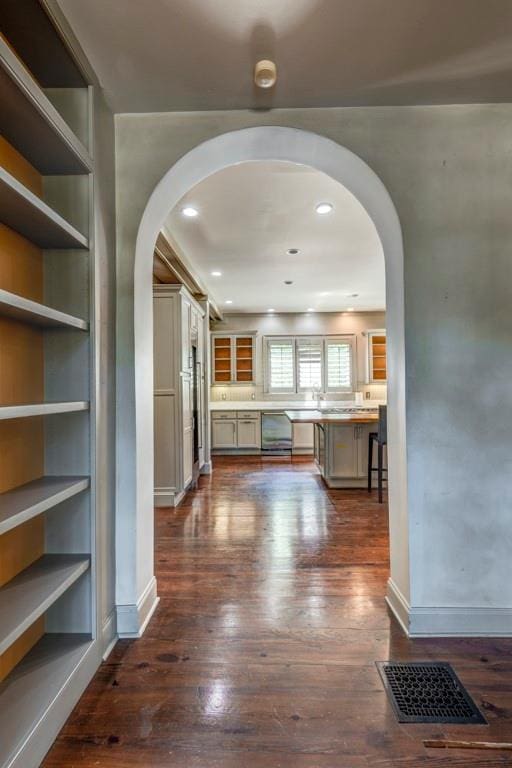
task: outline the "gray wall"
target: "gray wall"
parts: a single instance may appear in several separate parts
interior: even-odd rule
[[[512,455],[508,414],[512,371],[512,282],[510,278],[512,223],[510,204],[512,165],[511,105],[281,110],[264,113],[238,111],[116,116],[116,139],[118,300],[118,404],[122,409],[133,397],[133,266],[136,232],[148,198],[160,178],[183,154],[208,138],[243,127],[270,124],[300,128],[327,136],[362,157],[381,178],[398,210],[404,236],[408,460],[411,605],[424,609],[468,610],[478,617],[483,609],[511,609],[512,601],[509,556],[512,541],[510,515],[512,496],[509,481]],[[447,613],[445,630],[451,632]],[[136,580],[147,581],[145,573]]]

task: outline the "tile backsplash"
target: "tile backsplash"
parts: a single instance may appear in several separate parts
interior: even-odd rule
[[[277,401],[281,400],[290,401],[306,401],[312,398],[307,392],[299,395],[270,395],[263,392],[263,387],[255,385],[253,386],[222,386],[216,385],[211,387],[211,401],[221,401],[246,402],[252,399],[259,401],[269,400],[270,401]],[[366,399],[366,392],[370,393],[370,400],[377,400],[381,401],[386,400],[387,387],[383,384],[367,385],[365,384],[360,386],[360,391],[363,392],[363,399]],[[326,397],[329,401],[342,400],[350,400],[354,399],[354,394],[341,394],[337,395],[330,393]]]

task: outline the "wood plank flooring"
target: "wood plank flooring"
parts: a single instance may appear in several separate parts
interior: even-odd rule
[[[201,478],[200,487],[176,510],[159,510],[156,517],[156,563],[160,604],[142,640],[120,641],[83,696],[45,761],[44,768],[134,768],[392,768],[491,767],[512,765],[510,753],[424,749],[422,738],[446,736],[467,739],[512,741],[512,640],[468,639],[407,640],[388,612],[384,599],[388,567],[387,510],[364,491],[327,491],[310,460],[242,458],[216,458],[213,476]],[[388,659],[449,660],[490,722],[487,726],[398,725],[386,698],[374,662]]]

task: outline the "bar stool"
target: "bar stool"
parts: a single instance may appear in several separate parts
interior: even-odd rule
[[[382,504],[383,498],[383,474],[387,474],[387,469],[383,467],[383,450],[387,443],[387,406],[379,406],[379,413],[378,432],[369,432],[368,457],[368,492],[372,491],[372,472],[377,471],[378,475],[378,501]],[[374,442],[377,442],[378,450],[378,462],[377,467],[373,467],[373,450]]]

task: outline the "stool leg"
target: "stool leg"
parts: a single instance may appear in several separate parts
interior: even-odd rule
[[[373,438],[370,433],[368,441],[368,476],[367,480],[368,484],[368,492],[370,493],[372,489],[372,473],[373,451]]]
[[[383,471],[383,445],[378,441],[378,499],[379,503],[383,503]]]

